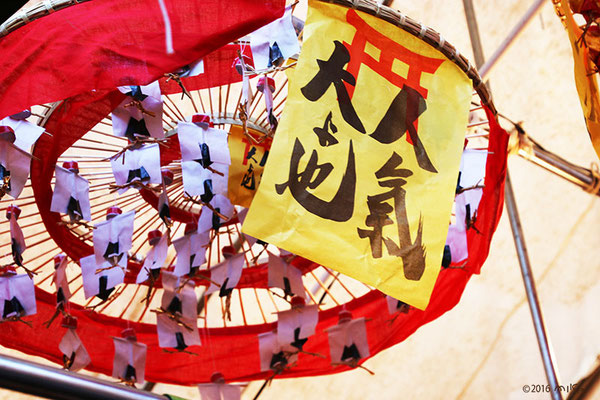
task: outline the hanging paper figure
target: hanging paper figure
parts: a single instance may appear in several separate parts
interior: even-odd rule
[[[186,276],[192,277],[196,275],[199,269],[206,261],[206,252],[209,242],[209,231],[199,231],[197,223],[189,223],[185,225],[184,236],[172,241],[177,254],[176,264],[173,273],[177,277]]]
[[[107,261],[112,265],[118,265],[123,257],[126,265],[127,257],[127,252],[132,248],[132,238],[134,226],[135,211],[130,211],[124,214],[118,206],[113,206],[108,208],[107,217],[107,221],[96,224],[93,235],[94,252],[96,259],[96,263],[99,265]]]
[[[147,348],[146,344],[137,342],[135,331],[131,328],[127,328],[122,331],[121,338],[113,337],[115,349],[115,353],[113,365],[112,377],[119,379],[124,383],[135,388],[135,383],[140,384],[144,382]]]
[[[56,308],[54,313],[50,319],[43,324],[48,328],[59,314],[67,315],[65,308],[71,296],[71,293],[68,284],[68,280],[66,274],[66,268],[68,264],[68,258],[63,254],[59,254],[54,257],[54,268],[55,270],[53,278],[53,282],[56,288]]]
[[[82,274],[84,293],[86,299],[96,296],[104,302],[108,300],[117,285],[123,283],[125,274],[125,270],[127,266],[127,257],[120,258],[118,264],[114,265],[104,260],[99,264],[96,263],[96,257],[91,255],[80,259]]]
[[[54,257],[54,265],[55,271],[53,279],[57,292],[57,307],[60,306],[64,308],[71,296],[71,293],[68,285],[68,281],[66,273],[66,269],[68,265],[68,261],[67,257],[63,254],[59,254]]]
[[[232,67],[236,69],[236,72],[242,76],[242,95],[240,101],[240,106],[241,104],[246,112],[246,106],[251,102],[253,97],[252,92],[250,85],[249,78],[249,73],[254,70],[254,64],[251,58],[244,54],[240,51],[234,61]]]
[[[162,191],[160,195],[159,195],[157,208],[159,216],[167,228],[170,229],[172,225],[169,202],[168,196],[166,188],[168,186],[172,183],[174,179],[174,175],[172,171],[165,168],[161,169],[162,181]]]
[[[114,186],[119,194],[122,194],[132,187],[139,189],[143,187],[148,187],[149,184],[158,184],[162,183],[162,179],[160,163],[160,152],[158,143],[151,144],[139,144],[127,150],[111,160],[111,165],[116,185]]]
[[[285,298],[295,296],[306,297],[305,290],[302,279],[302,272],[292,265],[288,263],[281,257],[268,252],[268,287],[277,287],[283,290]]]
[[[204,63],[202,59],[201,59],[182,67],[178,70],[173,73],[176,74],[180,77],[190,77],[197,76],[204,73]]]
[[[190,196],[203,196],[202,201],[207,202],[216,194],[227,195],[228,175],[231,159],[227,142],[227,132],[210,127],[210,119],[207,115],[197,114],[192,117],[192,122],[179,122],[177,127],[182,157],[182,170],[184,189]]]
[[[179,351],[184,351],[187,347],[201,344],[197,325],[197,299],[195,294],[193,281],[188,280],[180,290],[180,278],[173,274],[164,271],[162,275],[163,293],[160,310],[156,310],[157,316],[157,329],[160,348],[173,348]]]
[[[393,315],[397,313],[406,314],[410,311],[410,305],[394,298],[390,296],[386,296],[386,301],[388,309],[389,315]]]
[[[250,43],[255,66],[257,70],[262,70],[274,66],[276,67],[282,65],[285,59],[292,57],[300,52],[300,48],[297,35],[292,22],[292,6],[287,6],[284,15],[280,18],[262,27],[250,34]]]
[[[66,161],[61,168],[58,164],[55,168],[55,185],[50,208],[51,211],[69,215],[70,222],[76,222],[82,220],[91,221],[91,209],[89,197],[89,181],[79,175],[78,163],[74,161]]]
[[[13,133],[12,134],[8,133],[9,136],[14,135],[14,140],[8,140],[17,147],[27,153],[31,153],[31,147],[45,131],[45,129],[37,125],[26,120],[32,113],[28,110],[25,111],[0,120],[0,126],[5,126],[11,128]],[[3,135],[7,134],[6,130]]]
[[[77,318],[70,316],[65,316],[62,321],[61,326],[67,329],[59,344],[59,349],[63,355],[63,368],[72,372],[76,372],[86,367],[91,361],[91,359],[87,351],[76,332],[77,326]]]
[[[205,293],[207,295],[218,291],[220,298],[226,297],[226,302],[224,316],[231,321],[230,305],[232,292],[238,283],[241,277],[242,271],[245,261],[245,255],[242,253],[236,254],[235,249],[231,246],[223,246],[222,253],[225,260],[218,264],[210,268],[210,279],[211,283]]]
[[[455,221],[449,227],[446,244],[450,259],[449,265],[458,265],[468,258],[467,230],[472,228],[476,229],[474,225],[477,217],[477,210],[483,193],[483,189],[487,156],[487,151],[476,150],[472,149],[465,149],[462,155],[454,207],[455,209]]]
[[[278,312],[277,333],[279,342],[287,343],[301,351],[308,338],[315,333],[315,329],[318,321],[318,305],[305,306],[305,298],[298,296],[294,296],[291,300],[292,309],[286,311]]]
[[[198,230],[201,232],[212,229],[218,231],[223,223],[227,222],[233,215],[234,208],[229,199],[222,195],[215,195],[212,199],[203,206],[198,222]]]
[[[277,127],[278,123],[277,119],[273,113],[273,97],[275,90],[275,82],[273,78],[264,76],[261,76],[258,81],[257,86],[257,91],[264,93],[265,105],[266,109],[271,132],[274,132]]]
[[[281,342],[278,337],[277,331],[260,334],[258,336],[259,345],[260,365],[261,371],[273,371],[275,375],[279,374],[287,367],[297,362],[299,350],[288,343]]]
[[[184,66],[173,72],[165,74],[167,83],[171,78],[179,85],[182,90],[182,99],[187,95],[191,99],[192,99],[191,95],[186,88],[181,78],[186,78],[190,77],[197,76],[204,73],[204,63],[202,59]]]
[[[146,86],[127,86],[117,88],[128,97],[112,112],[113,131],[115,136],[126,137],[134,142],[137,138],[153,137],[159,139],[164,138],[164,133],[162,121],[162,112],[163,105],[158,80]]]
[[[0,275],[0,315],[2,321],[20,321],[30,325],[28,322],[21,320],[25,316],[37,314],[34,284],[31,278],[26,274],[17,275],[13,266],[4,267]]]
[[[29,175],[32,156],[27,152],[14,145],[16,137],[12,128],[0,125],[0,200],[6,193],[15,199],[19,197],[25,185]]]
[[[223,374],[219,372],[214,372],[211,377],[211,383],[198,385],[201,400],[241,400],[242,387],[239,385],[226,384]]]
[[[23,253],[26,249],[25,239],[22,231],[17,221],[21,213],[20,207],[11,204],[6,211],[6,217],[9,223],[11,238],[11,250],[13,261],[16,265],[25,268],[29,275],[33,274],[23,266]]]
[[[365,319],[363,318],[352,319],[352,313],[346,310],[342,310],[339,314],[339,320],[338,324],[327,329],[330,351],[332,365],[346,365],[352,368],[357,367],[360,361],[370,355],[367,337]],[[363,368],[372,374],[368,369]]]
[[[136,281],[137,285],[149,281],[151,286],[159,277],[162,266],[163,267],[167,257],[168,251],[168,236],[163,234],[158,230],[153,230],[148,233],[148,241],[151,246],[145,257],[143,265],[138,274]]]

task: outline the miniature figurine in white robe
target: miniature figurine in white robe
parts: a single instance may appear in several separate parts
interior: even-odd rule
[[[306,296],[302,278],[302,272],[291,264],[287,263],[285,259],[268,252],[268,286],[281,288],[284,292],[284,296],[287,298],[295,295],[300,296],[305,298]]]
[[[16,199],[20,196],[29,176],[30,168],[32,157],[29,153],[21,149],[13,144],[15,137],[12,128],[0,125],[0,198],[7,194]],[[8,132],[8,136],[3,134]]]
[[[388,309],[389,315],[393,315],[397,313],[406,314],[410,311],[410,305],[394,298],[388,295],[386,295],[386,301]]]
[[[185,226],[184,236],[172,241],[177,254],[176,264],[173,272],[175,276],[195,276],[199,269],[206,261],[206,252],[209,242],[210,235],[208,229],[202,232],[198,229],[198,225],[194,223],[190,223]]]
[[[105,261],[100,264],[96,264],[96,257],[91,255],[80,259],[84,291],[86,299],[96,296],[104,302],[108,300],[117,285],[123,283],[127,264],[127,258],[123,256],[115,266],[107,261]]]
[[[179,122],[177,128],[182,158],[182,170],[184,189],[191,196],[201,196],[202,201],[206,203],[210,202],[213,196],[217,194],[227,195],[227,191],[229,164],[232,164],[227,140],[228,136],[227,132],[210,127],[210,120],[203,115],[194,115],[191,122]]]
[[[187,347],[201,344],[197,325],[197,299],[195,294],[193,281],[188,280],[180,290],[180,278],[173,274],[166,272],[162,273],[163,295],[161,301],[161,308],[156,311],[157,315],[157,328],[160,348],[173,348],[179,351],[184,351]]]
[[[338,324],[327,329],[330,351],[332,365],[347,365],[353,368],[357,367],[359,362],[370,355],[367,337],[365,319],[363,318],[352,319],[352,314],[348,311],[342,310],[339,315],[339,320]]]
[[[258,29],[250,34],[250,41],[255,68],[258,70],[263,70],[272,67],[277,67],[281,65],[285,59],[292,57],[300,52],[300,47],[296,33],[292,21],[292,6],[287,6],[284,15],[280,18]]]
[[[164,138],[163,121],[162,123],[163,104],[160,89],[159,82],[157,81],[145,86],[130,86],[118,87],[120,91],[128,96],[112,113],[113,132],[115,136],[126,137],[134,142],[137,138],[151,137],[159,139]]]
[[[211,377],[211,383],[197,385],[200,393],[201,400],[241,400],[242,387],[239,385],[226,384],[224,377],[220,372],[215,372]]]
[[[232,217],[234,212],[234,208],[229,199],[222,195],[215,195],[211,201],[203,206],[198,222],[198,231],[203,232],[212,229],[217,232],[223,223],[227,222]]]
[[[25,268],[31,278],[32,273],[23,266],[23,254],[27,247],[25,241],[23,233],[17,221],[21,213],[20,207],[11,204],[6,211],[6,216],[9,221],[11,240],[11,250],[13,261],[18,266]]]
[[[135,384],[143,384],[145,377],[145,369],[147,349],[146,344],[137,342],[134,330],[130,328],[123,330],[121,338],[113,337],[115,352],[112,375],[115,378],[119,379],[129,386],[135,386]]]
[[[22,317],[35,314],[37,311],[36,307],[35,290],[33,281],[27,274],[17,275],[13,267],[6,267],[0,277],[0,316],[2,321],[22,321],[29,325],[29,323],[22,320]]]
[[[45,129],[33,123],[28,121],[24,118],[18,116],[27,114],[20,113],[0,120],[0,126],[9,126],[14,132],[15,139],[13,143],[15,146],[27,153],[30,153],[33,145],[45,131]],[[31,115],[30,111],[28,115]]]
[[[132,237],[134,229],[134,224],[135,212],[133,210],[123,214],[119,207],[114,206],[109,208],[106,221],[96,224],[93,235],[94,252],[96,259],[96,263],[99,265],[107,261],[112,265],[117,265],[122,258],[127,259],[127,252],[132,248]]]
[[[121,153],[116,157],[111,159],[111,165],[118,194],[123,194],[131,187],[139,189],[150,184],[158,184],[162,183],[161,169],[160,164],[160,152],[158,143],[151,144],[138,144]]]
[[[148,240],[151,247],[147,253],[142,267],[139,272],[135,283],[141,284],[149,280],[153,282],[157,280],[160,274],[160,270],[164,266],[168,253],[168,236],[163,234],[158,230],[153,230],[148,233]]]
[[[297,362],[298,356],[298,349],[290,345],[289,343],[281,342],[276,331],[260,334],[258,337],[259,344],[260,366],[260,371],[272,371],[276,374],[280,373],[287,367]]]
[[[89,197],[89,181],[78,174],[79,170],[76,162],[72,161],[63,163],[63,167],[55,166],[55,185],[50,208],[51,211],[69,215],[70,222],[75,222],[81,220],[91,221],[91,209]]]
[[[476,218],[477,211],[483,192],[483,187],[485,176],[485,171],[488,151],[469,149],[464,149],[462,156],[455,200],[455,222],[449,226],[445,251],[450,254],[445,257],[450,258],[450,262],[446,261],[447,266],[451,264],[456,264],[468,258],[467,234],[467,230],[471,228]]]
[[[292,307],[290,310],[278,312],[277,330],[278,340],[282,343],[287,343],[301,351],[308,338],[315,333],[315,329],[318,322],[318,305],[306,306],[304,297],[294,296],[291,301]]]
[[[223,317],[231,321],[231,314],[230,309],[232,292],[238,283],[241,277],[243,268],[245,261],[245,253],[234,254],[237,253],[232,246],[226,246],[222,248],[222,253],[225,260],[218,264],[210,268],[210,279],[211,283],[205,293],[207,295],[218,291],[220,298],[226,297],[225,309]]]
[[[76,332],[77,326],[77,318],[68,315],[67,317],[63,318],[62,327],[67,328],[65,333],[59,344],[59,349],[63,354],[63,367],[72,372],[76,372],[86,367],[91,361],[91,359],[87,351]]]

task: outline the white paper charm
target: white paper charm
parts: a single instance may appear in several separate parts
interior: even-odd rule
[[[159,342],[159,346],[163,348],[174,348],[181,351],[185,350],[187,347],[201,344],[197,325],[197,299],[195,294],[193,281],[187,281],[182,289],[178,290],[181,283],[179,277],[165,271],[162,276],[163,290],[163,296],[161,302],[161,312],[157,313],[157,329]]]
[[[25,316],[32,315],[37,312],[36,305],[34,284],[27,274],[18,275],[16,274],[6,274],[0,278],[0,314],[1,320],[15,319],[19,319]]]
[[[100,264],[96,263],[95,255],[91,255],[80,259],[84,291],[86,299],[96,296],[103,300],[107,300],[113,292],[115,287],[124,281],[125,271],[127,264],[127,257],[122,257],[117,265],[111,268],[112,265],[109,262],[105,261]],[[97,272],[99,270],[103,271]]]
[[[386,296],[386,301],[388,309],[389,314],[392,315],[398,312],[402,313],[406,313],[410,310],[410,306],[407,304],[390,296]]]
[[[160,88],[158,80],[146,86],[126,86],[117,88],[123,93],[128,95],[126,99],[112,112],[113,131],[115,136],[126,137],[133,141],[136,136],[150,136],[156,138],[164,138],[164,132],[162,122],[163,105],[160,92]],[[147,113],[143,113],[134,103],[138,101],[141,106]]]
[[[198,385],[199,390],[200,394],[201,400],[241,400],[241,387],[238,385],[234,385],[214,383],[204,384]]]
[[[81,219],[91,222],[91,209],[89,197],[89,184],[88,180],[75,173],[57,165],[55,168],[55,185],[50,208],[51,211],[69,215],[71,221],[75,221]]]
[[[63,255],[58,255],[60,256],[55,256],[55,271],[53,281],[55,285],[57,293],[57,304],[63,304],[67,303],[71,296],[71,293],[68,285],[68,281],[66,273],[66,269],[68,265],[68,261],[67,257]]]
[[[67,329],[59,345],[59,349],[63,354],[63,358],[65,361],[66,366],[69,371],[76,372],[86,367],[91,361],[90,357],[88,353],[76,332],[75,329]]]
[[[94,252],[96,259],[96,264],[100,265],[106,261],[114,262],[123,258],[127,261],[127,252],[132,248],[132,237],[134,229],[134,225],[135,211],[131,211],[116,216],[106,221],[96,224],[93,235]]]
[[[365,318],[358,318],[348,321],[343,321],[334,326],[327,329],[328,335],[331,359],[332,364],[346,364],[354,367],[360,359],[366,358],[370,355],[366,332]]]
[[[315,329],[318,322],[318,306],[316,305],[298,307],[278,313],[277,334],[279,342],[290,344],[300,350],[311,335],[315,334]]]
[[[32,145],[38,140],[40,136],[44,133],[45,129],[33,123],[23,120],[17,120],[9,117],[0,120],[0,126],[7,126],[13,129],[15,137],[14,145],[24,151],[30,153]]]
[[[183,276],[188,275],[193,276],[200,266],[206,262],[206,252],[209,241],[209,231],[204,232],[194,231],[183,236],[173,241],[173,245],[176,251],[177,255],[176,263],[174,271],[174,276]]]
[[[298,349],[292,346],[288,343],[284,343],[279,340],[276,332],[268,332],[258,335],[261,371],[267,371],[271,370],[276,371],[281,371],[287,366],[296,362],[298,357]]]
[[[292,296],[296,295],[305,298],[306,295],[301,271],[292,265],[288,263],[281,257],[274,255],[269,252],[268,255],[268,287],[277,287],[283,289],[286,296]]]
[[[281,63],[285,59],[299,53],[300,49],[297,36],[292,21],[291,6],[287,6],[284,15],[280,18],[262,27],[250,34],[250,41],[255,67],[258,71]]]
[[[166,235],[162,235],[160,239],[156,245],[152,246],[146,255],[143,265],[138,274],[136,281],[138,284],[142,283],[146,281],[150,278],[150,273],[151,271],[159,269],[163,267],[167,257],[168,253],[168,235],[164,234]]]
[[[205,206],[202,208],[198,223],[198,231],[200,232],[212,229],[216,231],[220,228],[220,226],[233,216],[234,208],[229,199],[222,195],[215,195],[213,199],[209,203],[217,212],[226,218],[225,220],[213,212],[209,207]]]
[[[133,340],[129,338],[120,338],[114,337],[113,340],[115,348],[115,355],[113,365],[112,377],[131,383],[136,383],[140,384],[144,382],[147,347],[146,345]]]
[[[13,212],[10,212],[9,223],[10,232],[11,238],[11,251],[13,260],[15,264],[19,266],[23,266],[23,253],[27,248],[22,230],[17,222],[18,214],[20,214],[20,210],[16,209],[15,211],[13,207]]]
[[[211,283],[206,292],[208,294],[219,291],[219,297],[225,297],[229,295],[238,283],[241,277],[243,267],[245,262],[245,258],[243,253],[240,253],[233,256],[216,265],[210,269],[210,275]]]
[[[142,184],[158,184],[162,183],[162,178],[160,164],[160,152],[158,143],[146,144],[142,145],[138,148],[128,150],[111,160],[111,165],[116,185],[123,186],[138,182]],[[119,195],[126,192],[130,187],[126,187],[118,190]]]
[[[15,199],[19,197],[29,177],[30,167],[32,156],[28,153],[20,149],[7,141],[0,140],[0,185],[2,185],[0,195],[0,199],[4,194],[8,194]]]

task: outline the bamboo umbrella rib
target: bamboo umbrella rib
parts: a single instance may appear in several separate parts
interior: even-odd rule
[[[122,319],[124,315],[131,305],[136,298],[141,286],[142,285],[135,285],[135,290],[129,301],[125,307],[123,309],[118,318]]]

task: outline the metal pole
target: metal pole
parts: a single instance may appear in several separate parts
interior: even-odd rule
[[[521,19],[514,27],[502,43],[487,61],[479,70],[480,75],[483,81],[486,81],[490,72],[501,58],[523,31],[524,29],[538,13],[543,5],[548,1],[546,0],[536,0]],[[471,3],[472,8],[472,0],[462,0],[466,3]],[[475,46],[476,42],[472,42],[472,45]],[[481,53],[481,57],[483,58],[483,53]],[[473,20],[475,19],[473,13]]]
[[[547,379],[551,389],[550,394],[554,400],[562,400],[562,394],[559,386],[549,342],[546,332],[534,282],[522,229],[510,177],[507,170],[505,186],[505,200],[511,226],[528,301]],[[479,70],[482,77],[487,74],[506,50],[527,24],[539,10],[544,0],[537,0],[528,11],[488,62]],[[467,23],[478,38],[480,33],[474,25],[476,17],[473,10],[467,18]],[[483,60],[483,54],[480,40],[475,40],[472,44],[474,54]],[[472,10],[472,0],[463,0],[465,4],[469,3]],[[482,71],[484,67],[487,71]]]
[[[543,320],[542,312],[540,306],[535,284],[532,274],[530,263],[521,225],[510,177],[507,170],[505,186],[505,201],[512,230],[528,301],[537,338],[548,382],[550,386],[552,398],[556,400],[562,400],[562,394],[554,366],[553,357]]]
[[[62,400],[79,400],[84,398],[90,400],[153,400],[158,399],[167,400],[167,397],[143,391],[122,385],[103,381],[99,379],[70,372],[3,355],[0,358],[0,387],[33,395],[48,398]]]

